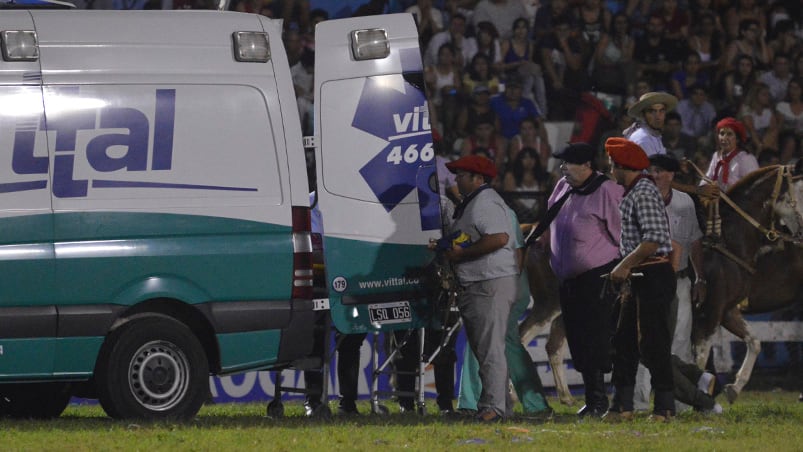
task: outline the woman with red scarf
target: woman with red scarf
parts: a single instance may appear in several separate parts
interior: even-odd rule
[[[746,129],[743,123],[731,117],[727,117],[716,123],[716,132],[718,149],[712,157],[706,176],[717,184],[721,190],[726,190],[735,184],[741,178],[759,167],[757,159],[740,145],[747,143]]]
[[[711,161],[701,188],[700,195],[713,201],[708,203],[709,214],[706,229],[706,235],[710,238],[717,238],[721,233],[721,226],[718,205],[719,191],[728,189],[740,179],[749,173],[759,168],[756,157],[742,148],[747,141],[746,129],[743,123],[731,117],[727,117],[716,123],[716,134],[718,145],[718,149],[712,157]],[[706,179],[711,181],[706,184]]]

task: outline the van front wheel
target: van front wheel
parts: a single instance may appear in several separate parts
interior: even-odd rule
[[[122,325],[110,335],[98,362],[96,377],[99,401],[109,416],[124,419],[171,419],[186,420],[195,416],[206,399],[209,391],[208,375],[209,371],[208,363],[202,346],[190,329],[183,324],[169,317],[155,316],[133,319]]]

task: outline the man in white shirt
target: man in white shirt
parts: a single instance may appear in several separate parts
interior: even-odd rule
[[[628,109],[628,115],[636,120],[633,124],[623,131],[623,136],[641,147],[648,156],[667,153],[662,142],[662,135],[666,114],[677,106],[678,100],[675,96],[664,92],[649,92],[642,95],[637,102]]]

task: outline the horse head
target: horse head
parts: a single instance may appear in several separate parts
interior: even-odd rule
[[[783,193],[775,204],[774,208],[780,223],[787,228],[794,238],[795,243],[799,245],[803,242],[803,160],[801,160],[793,167],[789,167],[789,185],[788,190]]]

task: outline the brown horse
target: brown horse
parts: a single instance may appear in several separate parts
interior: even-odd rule
[[[704,302],[696,309],[692,336],[698,364],[702,368],[707,361],[711,336],[720,325],[744,341],[747,346],[747,353],[733,383],[725,387],[727,398],[732,404],[748,381],[760,349],[760,342],[751,333],[742,315],[772,311],[803,299],[803,181],[800,176],[801,162],[796,168],[785,166],[773,166],[759,169],[743,178],[726,193],[733,205],[720,199],[720,212],[722,223],[722,239],[704,250],[704,274],[707,281],[707,293]]]
[[[530,291],[533,301],[533,305],[529,315],[519,326],[520,337],[525,346],[531,342],[534,337],[541,334],[549,327],[548,339],[545,346],[560,402],[566,405],[573,405],[574,401],[567,384],[563,359],[563,351],[566,341],[560,308],[558,280],[550,266],[548,253],[537,247],[533,246],[528,249],[525,267],[527,272]],[[524,224],[521,228],[526,235],[534,225]]]

